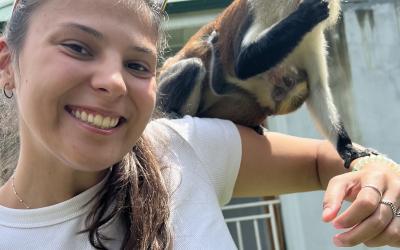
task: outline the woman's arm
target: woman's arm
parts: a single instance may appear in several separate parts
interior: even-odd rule
[[[343,166],[343,162],[332,145],[326,141],[306,139],[275,133],[267,133],[263,136],[259,135],[250,129],[238,126],[242,142],[242,161],[234,191],[235,196],[264,196],[307,191],[322,189],[326,189],[324,197],[322,219],[326,222],[331,222],[337,228],[346,231],[333,237],[333,241],[338,246],[354,246],[362,243],[371,247],[386,246],[400,247],[400,208],[393,212],[388,202],[392,203],[397,207],[400,203],[400,175],[384,161],[372,161],[365,164],[362,170],[350,173]],[[352,201],[351,205],[340,214],[338,214],[344,200]],[[361,159],[357,159],[352,162],[352,167]]]
[[[269,132],[262,136],[256,133],[251,129],[242,126],[238,126],[242,141],[242,157],[241,166],[234,190],[234,196],[267,196],[288,193],[311,191],[326,188],[329,180],[334,176],[347,172],[343,165],[343,161],[339,156],[336,151],[328,141],[301,138],[277,133]]]

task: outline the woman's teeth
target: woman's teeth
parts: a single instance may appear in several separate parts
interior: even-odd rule
[[[75,112],[74,110],[70,112],[78,119],[88,124],[101,129],[110,129],[116,127],[119,121],[119,118],[105,117],[99,114],[94,114],[83,111],[76,110]]]

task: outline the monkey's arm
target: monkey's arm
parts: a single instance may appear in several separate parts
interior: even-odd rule
[[[306,0],[300,4],[297,10],[271,28],[266,30],[258,36],[256,40],[246,44],[241,44],[240,51],[235,59],[235,72],[238,78],[243,80],[261,73],[268,70],[280,62],[301,42],[302,38],[318,24],[329,16],[328,2],[321,0]]]
[[[201,83],[205,77],[206,71],[202,61],[198,58],[190,58],[188,59],[184,59],[179,61],[170,67],[163,71],[159,78],[159,85],[157,95],[157,107],[160,111],[181,116],[185,114],[192,115],[196,114],[200,102],[201,90]]]

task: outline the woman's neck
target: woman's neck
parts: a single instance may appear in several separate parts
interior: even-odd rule
[[[0,204],[6,207],[19,209],[47,207],[67,200],[77,195],[98,183],[104,178],[109,169],[99,172],[86,172],[75,170],[67,166],[63,166],[59,163],[57,164],[49,159],[42,159],[40,163],[32,158],[25,159],[24,157],[20,157],[16,168],[13,177],[8,180],[5,185],[0,188]]]
[[[77,195],[98,183],[104,178],[108,171],[108,169],[96,171],[84,171],[78,168],[82,166],[72,166],[74,163],[63,159],[62,155],[56,155],[52,150],[45,147],[40,141],[36,140],[25,126],[20,126],[20,137],[21,143],[18,162],[13,177],[8,180],[4,186],[0,188],[0,205],[12,208],[38,208],[53,205],[67,200]]]

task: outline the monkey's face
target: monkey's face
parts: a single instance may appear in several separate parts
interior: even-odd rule
[[[270,97],[274,104],[274,108],[271,109],[274,115],[280,115],[289,113],[294,111],[300,107],[304,103],[307,98],[309,93],[309,89],[307,83],[307,74],[303,71],[299,71],[294,68],[279,67],[267,73],[264,77],[272,86],[270,94]]]

